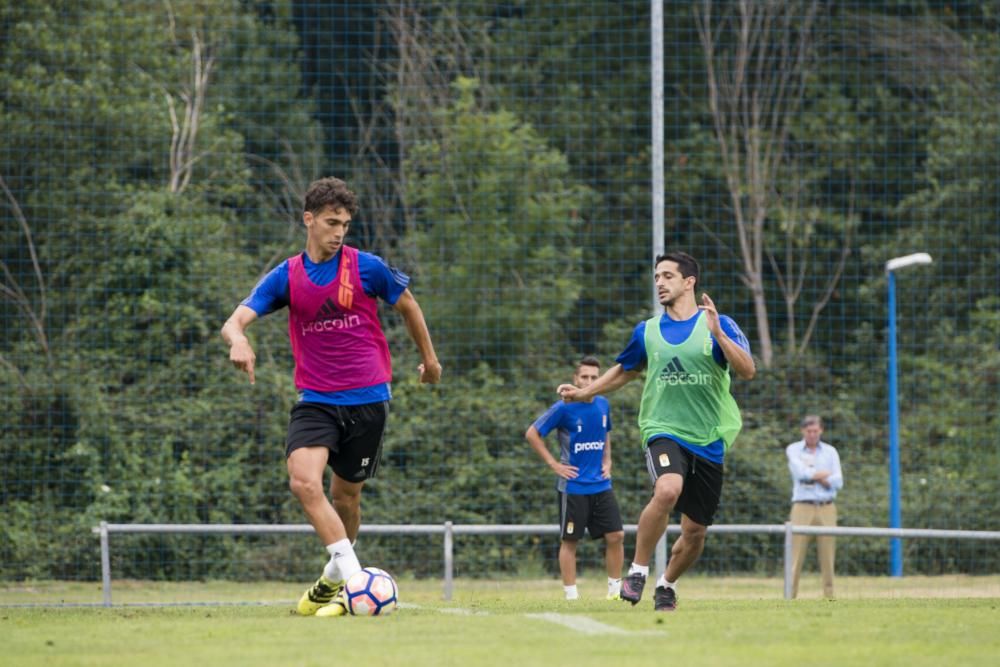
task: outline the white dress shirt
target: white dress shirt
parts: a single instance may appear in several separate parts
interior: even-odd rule
[[[807,447],[803,439],[787,446],[786,454],[793,483],[792,502],[826,502],[834,500],[838,490],[843,487],[843,479],[838,451],[830,444],[820,441],[814,449]],[[817,471],[830,471],[830,476],[826,478],[829,488],[812,479]]]

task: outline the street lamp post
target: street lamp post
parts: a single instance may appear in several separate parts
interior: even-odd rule
[[[895,271],[911,266],[929,264],[933,261],[928,253],[918,253],[891,259],[885,264],[888,277],[888,381],[889,403],[889,477],[890,484],[889,513],[889,528],[901,528],[901,515],[898,408],[897,377],[896,320]],[[896,577],[901,577],[903,572],[901,540],[895,536],[890,542],[890,575]]]

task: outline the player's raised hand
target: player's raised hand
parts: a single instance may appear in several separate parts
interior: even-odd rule
[[[714,303],[707,293],[702,293],[702,304],[698,307],[705,312],[707,320],[706,323],[713,334],[718,335],[721,331],[721,327],[719,315]]]
[[[569,480],[575,479],[578,475],[578,468],[558,461],[556,461],[550,465],[553,471],[561,478]]]
[[[418,369],[420,376],[420,382],[423,384],[436,384],[440,382],[442,371],[443,370],[441,364],[435,360],[432,362],[427,362],[419,364]]]
[[[557,392],[563,400],[564,402],[569,403],[577,400],[578,394],[583,390],[571,384],[562,384],[557,387]]]

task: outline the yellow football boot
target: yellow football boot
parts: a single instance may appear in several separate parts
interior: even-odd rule
[[[315,615],[322,608],[331,604],[336,596],[342,592],[344,581],[334,582],[322,575],[314,585],[309,588],[301,597],[297,605],[297,611],[300,615],[307,616]]]
[[[315,616],[320,617],[334,617],[348,614],[346,598],[342,587],[340,591],[330,603],[322,607],[315,612]]]

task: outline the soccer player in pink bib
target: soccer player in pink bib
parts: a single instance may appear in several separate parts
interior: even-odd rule
[[[357,197],[340,178],[323,178],[312,183],[305,196],[303,219],[307,232],[305,251],[282,262],[264,277],[224,324],[221,333],[230,349],[230,361],[254,382],[255,354],[244,332],[254,320],[284,307],[288,307],[288,331],[295,362],[294,380],[300,398],[291,411],[286,446],[289,485],[330,556],[319,580],[304,593],[296,608],[301,615],[337,616],[347,613],[342,594],[343,582],[362,569],[353,548],[360,524],[360,498],[365,481],[376,476],[391,393],[391,355],[377,315],[377,299],[382,299],[400,313],[423,361],[418,367],[421,383],[438,383],[442,372],[419,304],[408,289],[409,277],[386,264],[381,258],[346,245],[345,238],[358,207]],[[328,464],[332,470],[329,500],[323,489],[323,475]]]

